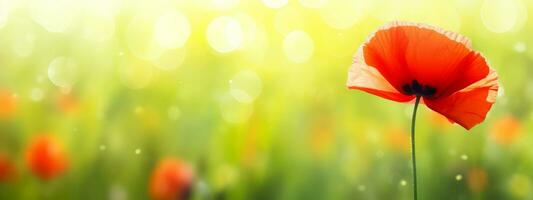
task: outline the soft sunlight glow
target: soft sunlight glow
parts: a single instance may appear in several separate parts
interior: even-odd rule
[[[126,87],[133,89],[140,89],[145,87],[151,82],[154,71],[151,63],[135,58],[130,56],[129,58],[124,60],[118,67],[118,74],[121,81]]]
[[[257,19],[255,19],[251,16],[244,13],[240,13],[235,16],[240,23],[242,27],[243,33],[243,43],[241,48],[246,57],[247,58],[256,62],[262,62],[268,49],[268,37],[265,31],[265,27],[261,24],[257,23]]]
[[[181,115],[181,111],[178,106],[172,106],[168,108],[167,113],[169,119],[173,121],[178,120]]]
[[[157,68],[164,70],[172,70],[182,65],[186,57],[186,49],[184,48],[177,48],[179,49],[174,49],[165,51],[165,52],[152,62],[154,63]]]
[[[108,41],[114,35],[115,31],[115,19],[111,14],[103,13],[96,12],[92,13],[90,18],[85,18],[83,27],[81,31],[83,37],[92,41],[101,42]]]
[[[156,41],[159,46],[164,48],[171,49],[180,48],[184,46],[189,37],[191,33],[191,28],[188,20],[185,15],[178,11],[170,11],[163,14],[157,18],[155,25],[155,37]]]
[[[44,97],[44,95],[45,95],[43,90],[39,88],[33,88],[30,92],[30,99],[33,101],[37,102],[41,101]]]
[[[518,19],[518,15],[520,11],[518,6],[515,0],[484,0],[481,10],[481,17],[482,21],[486,28],[493,32],[498,33],[502,33],[510,31],[516,24]]]
[[[241,26],[239,22],[232,17],[223,16],[215,19],[208,25],[206,36],[209,44],[215,51],[222,53],[227,53],[233,51],[237,49],[242,45],[243,41],[243,31]]]
[[[160,47],[156,42],[154,36],[155,29],[154,25],[155,17],[150,15],[138,15],[131,20],[128,25],[126,29],[125,36],[125,40],[128,47],[131,52],[136,56],[142,59],[147,60],[152,60],[157,58],[163,53],[165,49]]]
[[[527,49],[527,47],[525,43],[521,41],[516,43],[515,44],[513,47],[513,48],[516,52],[521,53],[525,52]]]
[[[77,1],[65,0],[30,0],[29,7],[29,11],[31,16],[34,21],[50,32],[61,33],[68,31],[79,13],[79,9]]]
[[[283,50],[286,56],[291,62],[298,63],[303,63],[309,60],[313,54],[314,50],[314,44],[312,39],[306,32],[299,30],[295,30],[286,35],[283,44]]]
[[[262,83],[260,78],[254,71],[250,70],[243,70],[235,75],[230,82],[230,94],[238,101],[242,103],[250,103],[254,101],[258,97],[261,92],[262,88]]]
[[[288,3],[288,0],[261,0],[264,5],[269,8],[280,8],[284,6]]]
[[[67,88],[71,88],[77,78],[78,74],[78,64],[74,59],[65,57],[60,57],[53,59],[50,63],[48,67],[48,77],[53,84],[59,87]]]
[[[207,2],[208,4],[206,5],[212,9],[221,10],[227,10],[232,9],[238,6],[240,2],[238,1],[240,0],[206,0],[203,2]],[[202,2],[201,0],[200,2]]]
[[[302,6],[310,8],[319,8],[324,6],[328,1],[329,0],[299,0],[299,2]]]
[[[233,123],[241,123],[246,122],[251,115],[253,111],[253,107],[252,104],[246,103],[242,103],[238,101],[230,94],[226,93],[220,99],[220,104],[219,106],[222,117],[226,122]]]
[[[16,55],[20,56],[21,57],[27,57],[31,55],[33,51],[34,47],[35,39],[34,33],[28,32],[26,33],[19,36],[21,37],[14,38],[16,39],[12,41],[12,49]]]
[[[0,29],[4,27],[7,23],[10,9],[9,0],[0,0]]]
[[[320,13],[324,21],[330,26],[337,29],[347,29],[352,27],[356,23],[361,20],[364,15],[369,3],[368,1],[358,0],[352,0],[350,1],[329,1],[325,4],[323,8],[320,9]]]

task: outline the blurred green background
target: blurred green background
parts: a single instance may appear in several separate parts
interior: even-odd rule
[[[192,165],[196,173],[192,199],[412,199],[412,192],[408,134],[412,105],[393,102],[358,91],[347,91],[345,84],[352,56],[365,38],[380,26],[392,20],[405,20],[428,23],[461,33],[472,39],[474,48],[483,53],[500,76],[500,90],[497,101],[484,122],[469,131],[450,123],[424,106],[419,111],[417,126],[417,150],[420,199],[533,199],[533,139],[530,133],[533,125],[533,37],[533,22],[528,19],[533,2],[529,0],[205,0],[196,1],[154,0],[149,1],[103,0],[0,0],[0,152],[15,164],[16,178],[0,181],[0,199],[147,199],[150,174],[159,160],[166,157],[176,157]],[[49,133],[62,141],[70,163],[68,170],[50,181],[39,180],[27,167],[24,157],[29,138],[41,133]]]

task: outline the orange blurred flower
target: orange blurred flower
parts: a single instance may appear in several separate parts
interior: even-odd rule
[[[150,195],[152,199],[161,200],[181,200],[188,199],[192,184],[193,180],[193,172],[191,167],[187,164],[179,160],[172,158],[168,158],[159,162],[152,174],[149,186]]]
[[[14,95],[10,92],[6,90],[0,90],[0,119],[3,119],[8,118],[13,114],[16,109],[16,99]]]
[[[501,118],[494,122],[490,133],[492,138],[498,143],[502,145],[508,145],[513,143],[521,134],[521,123],[514,117],[510,115],[509,115],[502,118]]]
[[[386,141],[389,147],[395,150],[398,150],[404,152],[409,152],[410,144],[409,135],[408,131],[407,133],[404,129],[394,128],[392,128],[385,133]]]
[[[488,183],[488,178],[487,173],[484,169],[476,167],[469,170],[467,176],[468,180],[468,185],[471,190],[475,192],[479,192],[483,191],[486,187]]]
[[[6,181],[11,179],[15,177],[16,171],[15,165],[14,164],[5,153],[0,153],[0,181]]]
[[[66,154],[62,146],[56,139],[51,136],[47,135],[38,135],[31,139],[26,151],[26,161],[28,166],[33,173],[40,178],[46,180],[53,178],[59,175],[64,172],[67,168],[68,162]]]
[[[452,122],[444,116],[436,112],[430,112],[430,117],[429,117],[431,122],[437,126],[441,128],[444,128],[451,127],[450,124],[451,126],[453,122]]]
[[[68,93],[69,94],[59,94],[58,99],[58,105],[61,110],[66,113],[74,113],[78,111],[79,105],[79,104],[76,98],[72,94]]]

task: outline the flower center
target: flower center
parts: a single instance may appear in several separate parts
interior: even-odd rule
[[[418,96],[429,97],[433,96],[436,92],[436,88],[432,87],[428,85],[424,85],[420,84],[417,80],[412,80],[412,83],[403,85],[402,88],[405,94],[410,95],[414,95]]]

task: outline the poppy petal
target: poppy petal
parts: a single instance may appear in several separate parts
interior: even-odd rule
[[[364,91],[387,99],[399,102],[406,102],[411,100],[415,97],[411,96],[405,95],[397,91],[380,73],[376,68],[366,65],[363,55],[362,48],[354,55],[354,61],[349,71],[347,85],[349,89],[356,89]]]
[[[434,99],[424,99],[427,106],[431,109],[445,116],[452,121],[457,123],[467,129],[470,129],[484,120],[493,103],[495,102],[498,90],[497,75],[494,70],[491,70],[487,77],[469,86],[462,90],[444,98]]]

